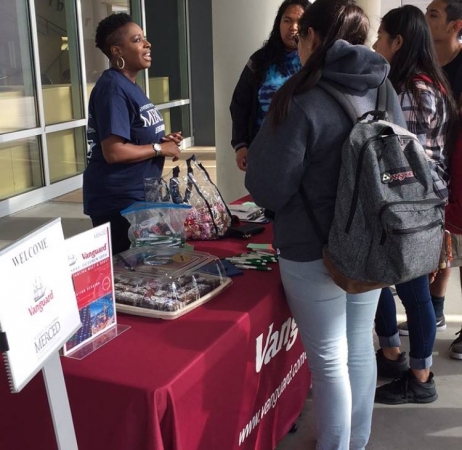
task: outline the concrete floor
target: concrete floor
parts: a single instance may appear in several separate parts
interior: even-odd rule
[[[448,355],[448,347],[455,337],[455,333],[460,330],[462,319],[462,297],[460,287],[458,270],[454,269],[448,292],[445,312],[448,329],[438,333],[434,351],[434,364],[433,369],[439,395],[439,401],[428,405],[408,405],[394,406],[376,405],[369,450],[411,449],[416,450],[458,450],[462,446],[462,361],[451,360]],[[83,214],[78,192],[37,206],[8,217],[0,218],[0,248],[17,239],[54,218],[61,217],[65,238],[91,228],[91,221]],[[298,422],[299,428],[298,432],[289,435],[277,446],[277,450],[315,450],[315,432],[313,426],[313,407],[309,398]],[[408,340],[405,336],[402,340],[404,350],[408,352]],[[400,306],[400,320],[404,319],[403,310]]]

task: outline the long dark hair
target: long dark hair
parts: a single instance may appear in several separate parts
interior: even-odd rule
[[[381,27],[393,40],[399,35],[404,39],[402,45],[393,56],[390,66],[389,78],[397,92],[406,91],[411,93],[417,104],[418,109],[423,109],[422,99],[419,91],[415,85],[415,79],[418,74],[423,74],[429,77],[437,89],[449,98],[450,87],[438,62],[431,34],[424,15],[420,9],[410,4],[390,11],[382,18]]]
[[[337,40],[342,39],[354,45],[365,43],[369,29],[369,21],[363,10],[351,0],[317,0],[305,12],[299,22],[299,32],[300,38],[306,38],[309,28],[313,29],[320,38],[320,44],[313,53],[300,71],[289,79],[276,93],[269,109],[273,112],[273,126],[276,127],[282,123],[287,116],[291,99],[295,95],[301,94],[314,87],[319,80],[328,50]]]
[[[286,76],[284,65],[283,67],[284,54],[286,54],[286,50],[280,34],[280,25],[282,17],[288,8],[292,6],[300,6],[304,11],[312,4],[307,0],[285,0],[280,6],[274,21],[273,27],[268,39],[266,40],[261,48],[262,56],[254,61],[254,69],[258,82],[260,83],[264,80],[266,72],[270,65],[275,64],[279,72]]]
[[[393,56],[390,67],[389,79],[398,93],[405,91],[411,94],[417,105],[417,110],[424,111],[424,107],[422,95],[415,82],[419,75],[425,75],[431,79],[432,84],[438,95],[443,97],[447,106],[449,119],[448,123],[447,146],[448,154],[450,154],[453,146],[455,136],[453,131],[454,125],[457,120],[457,109],[456,104],[451,94],[451,88],[439,64],[434,47],[432,36],[424,15],[420,9],[411,5],[407,5],[389,11],[382,19],[381,28],[393,39],[400,35],[403,41],[402,45]]]

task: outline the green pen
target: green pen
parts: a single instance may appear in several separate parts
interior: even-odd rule
[[[241,269],[246,270],[250,269],[251,270],[270,271],[272,270],[272,268],[267,266],[262,266],[246,265],[236,264],[235,267]]]
[[[245,254],[241,254],[240,257],[247,258],[255,258],[260,259],[264,261],[273,262],[277,262],[277,257],[276,257],[273,255],[269,255],[267,254],[265,255],[257,253],[249,253]]]
[[[266,265],[266,262],[261,259],[257,259],[238,257],[233,257],[229,258],[226,258],[226,261],[227,260],[234,263],[250,264],[261,265]]]
[[[266,258],[261,257],[260,258],[263,262],[270,263],[276,263],[277,261],[277,259],[273,258],[264,257]]]
[[[277,259],[273,257],[265,256],[258,256],[264,261],[273,262],[277,262]]]

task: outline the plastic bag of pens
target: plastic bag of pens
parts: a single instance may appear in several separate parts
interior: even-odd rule
[[[186,204],[191,205],[191,209],[185,221],[185,230],[187,239],[198,240],[211,240],[224,236],[231,225],[231,214],[215,184],[211,180],[206,170],[197,160],[194,155],[181,166],[176,166],[166,180],[171,201],[176,204]]]
[[[131,242],[131,247],[151,246],[166,247],[182,247],[186,240],[186,235],[184,224],[186,218],[191,208],[190,206],[185,204],[163,203],[137,202],[124,209],[121,213],[130,223],[130,227],[128,232],[128,236]]]

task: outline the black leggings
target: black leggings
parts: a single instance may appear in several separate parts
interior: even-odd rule
[[[112,254],[114,255],[129,249],[131,243],[128,237],[128,231],[130,224],[125,218],[118,213],[102,216],[90,216],[93,226],[95,227],[109,222],[111,226],[111,238]]]

